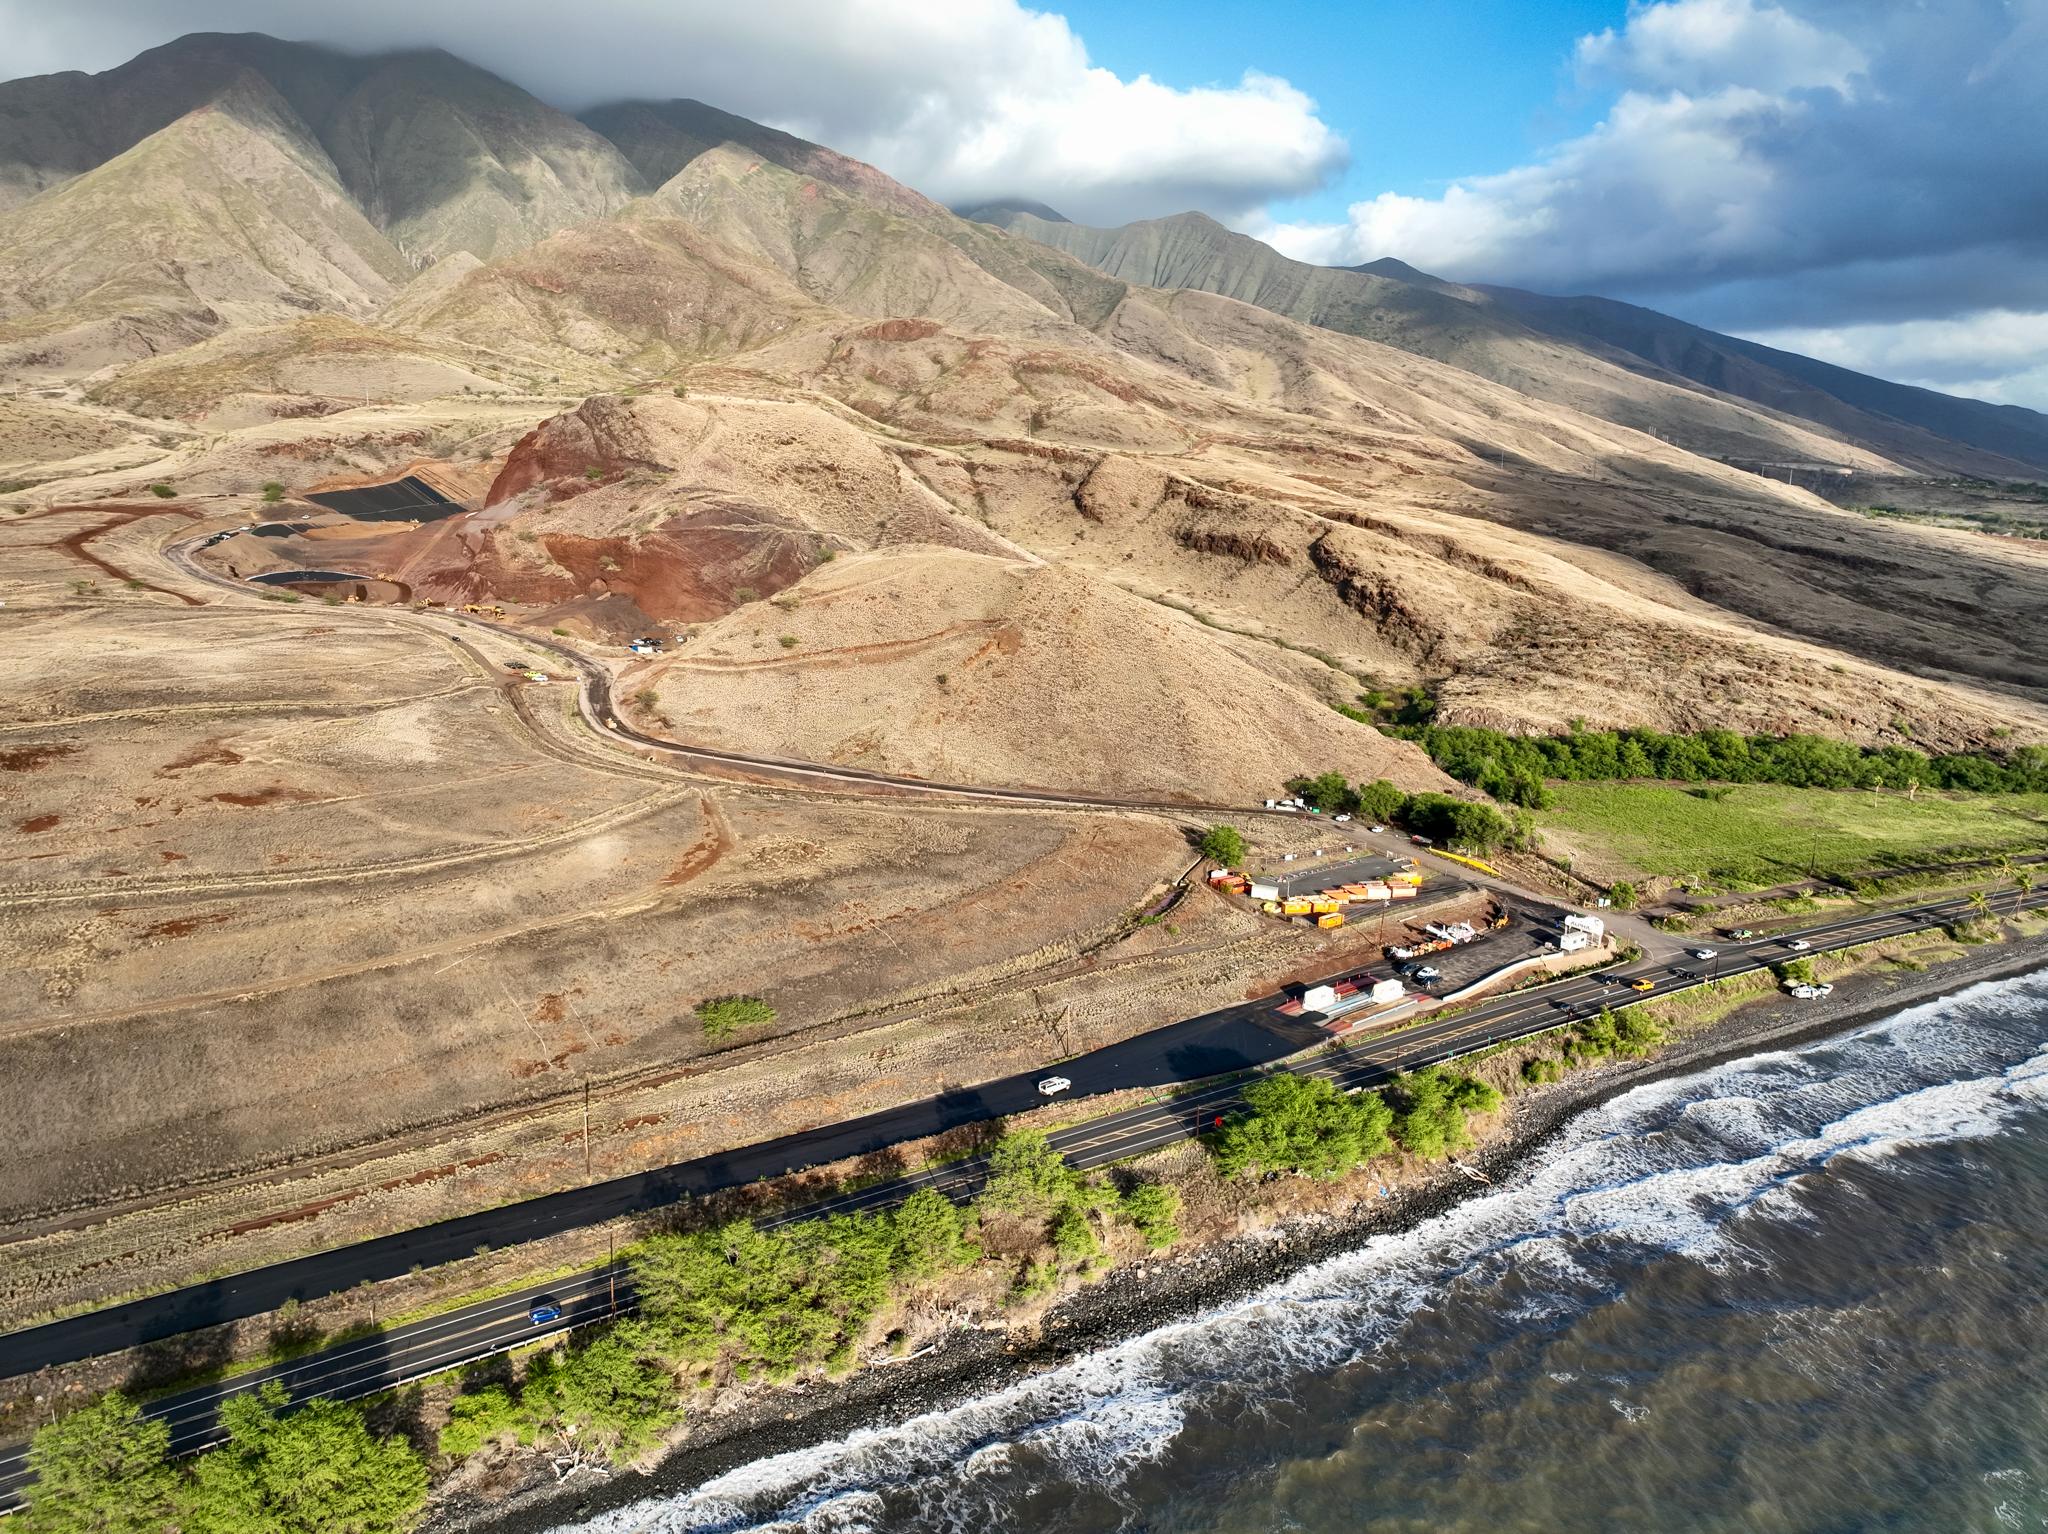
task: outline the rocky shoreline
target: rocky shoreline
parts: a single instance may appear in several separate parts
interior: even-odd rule
[[[1374,1236],[1403,1231],[1446,1211],[1482,1188],[1463,1174],[1449,1169],[1426,1183],[1338,1214],[1298,1219],[1259,1236],[1238,1238],[1116,1271],[1058,1304],[1033,1338],[1016,1339],[1001,1331],[961,1331],[918,1359],[863,1370],[844,1380],[773,1392],[718,1422],[717,1437],[682,1445],[647,1473],[588,1474],[488,1501],[463,1495],[447,1497],[422,1526],[430,1534],[537,1534],[642,1500],[679,1494],[747,1463],[823,1443],[878,1422],[895,1422],[982,1395],[1207,1308],[1231,1302]],[[1767,996],[1679,1040],[1648,1061],[1612,1063],[1514,1098],[1507,1131],[1464,1160],[1497,1183],[1545,1147],[1570,1118],[1624,1091],[1658,1079],[1845,1032],[1907,1007],[1978,984],[2048,967],[2048,936],[2015,939],[1971,953],[1922,974],[1853,975],[1823,1001],[1802,1003]]]

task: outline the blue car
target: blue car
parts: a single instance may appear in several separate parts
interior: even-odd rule
[[[563,1312],[561,1306],[551,1300],[542,1300],[534,1303],[530,1308],[529,1315],[530,1324],[538,1326],[552,1323],[561,1319]]]

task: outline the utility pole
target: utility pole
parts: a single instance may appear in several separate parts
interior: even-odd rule
[[[586,1075],[583,1085],[582,1126],[583,1156],[585,1164],[586,1183],[591,1179],[591,1157],[589,1127],[590,1085]]]

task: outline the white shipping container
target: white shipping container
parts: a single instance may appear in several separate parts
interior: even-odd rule
[[[1319,985],[1305,991],[1302,998],[1304,1010],[1325,1011],[1334,1006],[1337,1000],[1337,994],[1333,986]]]
[[[1373,982],[1370,995],[1374,1005],[1384,1005],[1401,1000],[1407,994],[1400,981],[1395,979],[1386,979]]]
[[[1268,901],[1279,899],[1279,892],[1277,884],[1253,882],[1249,888],[1250,897],[1255,900]]]

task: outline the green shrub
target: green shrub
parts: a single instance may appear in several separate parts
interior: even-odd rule
[[[1472,1144],[1466,1118],[1472,1113],[1492,1111],[1500,1105],[1500,1095],[1494,1087],[1473,1077],[1449,1072],[1440,1067],[1431,1067],[1397,1078],[1388,1091],[1394,1106],[1392,1126],[1395,1137],[1406,1150],[1425,1159],[1436,1159]]]
[[[111,1393],[36,1430],[26,1456],[34,1478],[22,1489],[27,1509],[16,1518],[20,1534],[156,1534],[173,1521],[180,1480],[169,1459],[169,1427],[160,1419],[144,1417],[137,1406],[119,1393]]]
[[[629,1459],[651,1447],[663,1431],[681,1419],[682,1407],[670,1369],[649,1356],[651,1339],[644,1323],[620,1322],[584,1344],[560,1353],[542,1353],[535,1361],[520,1400],[521,1413],[531,1422],[572,1435],[579,1448],[596,1450],[615,1460]]]
[[[1337,1177],[1387,1149],[1391,1115],[1386,1103],[1375,1092],[1346,1096],[1323,1078],[1281,1073],[1249,1083],[1242,1094],[1246,1110],[1230,1116],[1209,1140],[1219,1170],[1228,1177],[1255,1171],[1294,1171],[1325,1178]]]
[[[425,1498],[429,1479],[419,1455],[404,1438],[373,1436],[357,1408],[334,1400],[314,1400],[283,1416],[287,1396],[283,1386],[272,1380],[253,1392],[229,1398],[219,1412],[228,1442],[197,1459],[177,1522],[182,1534],[373,1534],[396,1534],[411,1524]]]
[[[987,1180],[980,1200],[989,1209],[1016,1214],[1045,1214],[1073,1200],[1079,1194],[1081,1178],[1050,1145],[1042,1130],[1021,1130],[1005,1136],[989,1153]]]
[[[277,504],[283,500],[287,489],[281,482],[272,481],[265,483],[262,489],[262,500],[268,504]]]
[[[1563,1047],[1566,1060],[1576,1063],[1614,1056],[1642,1059],[1665,1041],[1664,1030],[1640,1008],[1628,1007],[1618,1014],[1605,1008],[1595,1017],[1577,1025]]]
[[[825,1360],[842,1344],[860,1339],[903,1275],[904,1250],[894,1221],[876,1215],[841,1215],[764,1231],[741,1219],[707,1232],[648,1237],[632,1262],[646,1328],[646,1346],[671,1362],[709,1364],[721,1359],[778,1380]]]
[[[1071,1201],[1058,1208],[1050,1223],[1049,1234],[1061,1261],[1071,1266],[1085,1266],[1101,1255],[1102,1249],[1087,1208],[1079,1202]]]
[[[703,1000],[696,1005],[694,1012],[707,1038],[718,1040],[729,1036],[742,1027],[762,1025],[774,1021],[777,1015],[776,1008],[756,997],[738,995]]]
[[[920,1188],[895,1210],[892,1219],[896,1246],[893,1266],[900,1275],[913,1279],[926,1279],[973,1262],[979,1253],[966,1235],[966,1214],[937,1190]]]
[[[1140,1182],[1130,1188],[1120,1200],[1120,1211],[1153,1250],[1162,1250],[1173,1245],[1179,1238],[1178,1215],[1182,1198],[1176,1189],[1160,1183]]]
[[[174,487],[169,483],[159,482],[151,485],[150,490],[156,497],[166,499],[173,498],[176,494]]]
[[[442,1455],[456,1459],[466,1458],[493,1440],[505,1436],[525,1438],[530,1435],[530,1424],[517,1399],[504,1387],[492,1386],[480,1391],[459,1396],[451,1403],[448,1420],[439,1434],[438,1446]]]
[[[1210,827],[1201,837],[1198,849],[1204,857],[1215,863],[1228,867],[1242,866],[1245,856],[1245,845],[1241,833],[1232,826],[1219,824]]]

